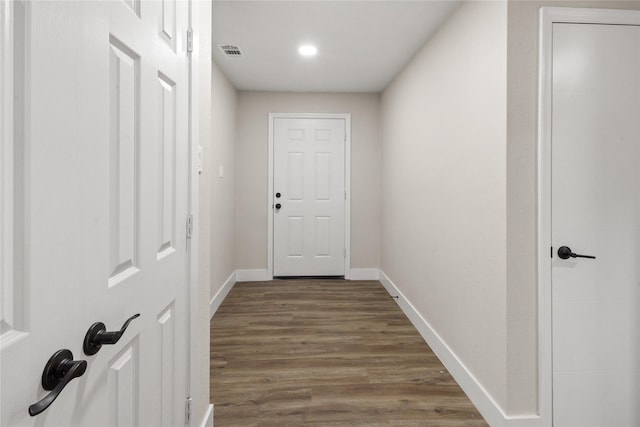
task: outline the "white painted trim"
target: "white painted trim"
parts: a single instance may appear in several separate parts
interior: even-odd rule
[[[200,424],[199,423],[200,427],[214,427],[214,405],[210,404],[208,407],[206,412]]]
[[[549,9],[541,7],[540,14],[539,47],[540,45],[539,65],[538,129],[538,216],[538,323],[538,366],[539,376],[538,380],[539,408],[541,418],[547,425],[552,426],[552,335],[551,312],[551,266],[549,252],[551,245],[551,199],[550,195],[551,183],[551,148],[546,141],[550,144],[551,130],[551,106],[547,104],[547,97],[551,92],[552,61],[547,52],[551,53],[552,41],[552,23]]]
[[[273,279],[273,274],[266,269],[249,269],[245,270],[236,270],[236,282],[261,281],[269,281]]]
[[[351,253],[350,243],[351,219],[351,113],[269,113],[269,120],[268,127],[269,131],[268,142],[268,192],[267,196],[268,226],[267,259],[267,271],[270,278],[265,280],[271,280],[273,276],[273,182],[274,175],[273,168],[274,142],[273,136],[274,126],[274,120],[277,118],[286,118],[335,119],[345,119],[345,125],[346,140],[345,145],[345,189],[347,193],[345,203],[345,216],[344,220],[345,232],[345,241],[346,255],[344,265],[345,279],[350,279],[351,269],[350,257]]]
[[[640,25],[640,11],[595,9],[589,8],[566,8],[544,7],[540,9],[539,44],[538,148],[538,298],[538,331],[539,367],[539,406],[541,425],[552,425],[552,400],[553,384],[552,355],[552,305],[551,282],[551,258],[549,252],[551,245],[551,140],[552,98],[552,28],[554,23],[606,24],[629,25]]]
[[[186,360],[185,397],[194,396],[194,384],[197,384],[203,373],[196,368],[202,364],[197,360],[201,355],[192,350],[192,343],[198,327],[201,300],[199,296],[200,281],[199,272],[200,255],[199,250],[199,231],[200,227],[199,208],[199,193],[198,154],[200,126],[200,96],[193,96],[200,93],[199,87],[200,61],[198,45],[200,33],[199,22],[199,1],[188,0],[188,27],[193,28],[195,48],[192,53],[187,54],[188,104],[188,111],[187,126],[189,147],[188,152],[188,199],[187,214],[192,214],[192,236],[186,242],[187,252],[186,303]],[[193,414],[194,418],[199,414]]]
[[[506,416],[505,421],[505,427],[548,427],[547,425],[542,423],[540,416],[536,414],[531,415],[511,416]]]
[[[346,194],[344,220],[345,244],[345,261],[344,263],[345,279],[350,279],[351,269],[351,221],[351,113],[337,115],[345,118],[345,132],[346,136],[345,147],[345,188]]]
[[[355,268],[350,270],[350,275],[349,279],[353,281],[366,280],[379,280],[380,276],[380,270],[376,268]]]
[[[267,221],[268,225],[267,258],[267,273],[270,278],[269,280],[273,278],[273,199],[273,195],[274,191],[273,187],[274,171],[273,163],[274,147],[274,122],[275,116],[270,113],[268,120],[268,179],[267,206],[266,206],[268,214]]]
[[[0,3],[0,93],[2,97],[0,103],[0,231],[0,320],[8,318],[11,328],[15,327],[14,268],[14,215],[14,133],[13,129],[14,121],[13,111],[14,105],[14,84],[13,80],[14,60],[14,4],[10,1]],[[7,340],[0,339],[0,343]]]
[[[390,295],[397,296],[396,302],[433,351],[450,373],[489,424],[493,427],[505,426],[524,427],[537,427],[541,426],[538,415],[507,416],[489,393],[468,369],[442,338],[421,315],[414,306],[384,272],[380,270],[380,281]]]
[[[553,23],[569,23],[592,24],[631,25],[637,26],[640,25],[640,10],[607,9],[585,8],[557,7],[543,7],[540,11],[542,28],[550,30]],[[544,53],[541,48],[541,54]],[[548,32],[547,36],[551,35]]]
[[[236,283],[236,272],[234,271],[228,278],[217,292],[210,301],[210,318],[212,318],[228,294]]]

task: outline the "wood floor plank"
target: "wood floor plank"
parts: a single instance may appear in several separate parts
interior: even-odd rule
[[[219,427],[316,426],[437,426],[484,427],[488,425],[380,283],[375,281],[358,282],[316,279],[237,283],[211,320],[211,394],[215,409],[215,424]]]

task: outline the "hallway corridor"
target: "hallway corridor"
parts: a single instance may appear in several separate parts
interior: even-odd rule
[[[211,321],[211,394],[215,409],[216,426],[434,426],[479,427],[487,425],[475,408],[383,287],[376,281],[357,282],[338,280],[279,280],[271,282],[253,282],[237,283]]]

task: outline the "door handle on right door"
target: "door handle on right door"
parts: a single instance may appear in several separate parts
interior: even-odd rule
[[[281,208],[281,204],[280,203],[276,203],[275,205],[275,209],[277,210]]]
[[[586,255],[582,255],[571,252],[573,251],[567,246],[561,246],[558,250],[558,255],[561,259],[578,258],[583,258],[596,259],[596,257],[594,256]]]
[[[97,353],[103,345],[107,344],[108,345],[117,343],[127,328],[130,322],[141,315],[138,313],[128,318],[119,331],[113,331],[107,332],[104,323],[100,322],[97,322],[92,325],[86,333],[83,345],[83,350],[86,355],[93,355]]]

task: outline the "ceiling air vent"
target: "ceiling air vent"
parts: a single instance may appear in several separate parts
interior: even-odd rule
[[[227,57],[239,58],[244,56],[239,46],[235,45],[227,44],[223,44],[225,45],[218,45],[218,46]]]

